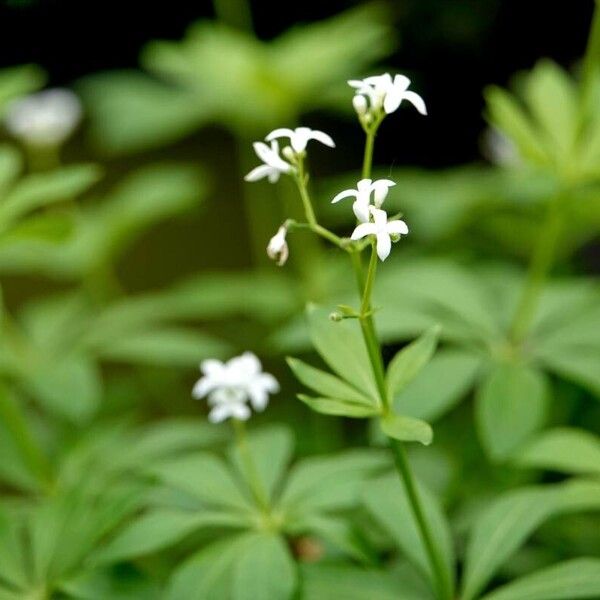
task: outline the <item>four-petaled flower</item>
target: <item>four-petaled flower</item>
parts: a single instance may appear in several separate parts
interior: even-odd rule
[[[356,90],[355,94],[368,98],[371,110],[378,111],[382,108],[387,115],[397,110],[403,100],[406,100],[413,104],[418,111],[423,115],[427,114],[425,103],[422,97],[416,93],[407,89],[411,82],[409,78],[401,74],[397,74],[393,77],[388,73],[381,75],[368,77],[362,80],[351,80],[347,83]]]
[[[357,184],[357,188],[345,190],[339,193],[332,199],[332,203],[336,203],[345,198],[352,197],[356,199],[353,205],[353,210],[355,215],[359,221],[365,223],[370,220],[370,216],[369,209],[371,205],[371,194],[373,194],[373,202],[376,208],[380,208],[387,195],[389,188],[395,185],[395,182],[388,179],[380,179],[374,181],[370,179],[362,179]]]
[[[11,134],[26,143],[39,146],[51,146],[60,144],[68,138],[81,120],[82,112],[81,104],[78,97],[68,89],[57,88],[43,91],[13,101],[7,108],[5,119],[5,126]]]
[[[262,142],[254,142],[253,147],[258,157],[262,160],[264,164],[257,166],[245,176],[245,181],[253,182],[261,179],[267,176],[271,183],[276,183],[282,173],[289,173],[293,171],[294,167],[280,157],[279,150],[279,145],[277,141],[273,140],[270,147],[266,144]]]
[[[335,144],[332,138],[327,134],[318,130],[313,130],[307,127],[299,127],[295,129],[285,128],[277,128],[266,136],[266,141],[272,141],[282,137],[290,138],[290,145],[293,151],[297,154],[304,152],[309,140],[315,140],[334,149]]]
[[[203,375],[194,386],[192,393],[194,398],[200,399],[208,395],[208,404],[212,407],[208,418],[212,423],[217,423],[231,417],[240,420],[249,419],[251,412],[248,401],[255,411],[262,411],[268,404],[269,394],[279,392],[279,385],[276,379],[270,374],[262,371],[262,366],[258,358],[252,352],[246,352],[225,362],[214,359],[210,359],[202,361],[200,368]]]
[[[357,226],[351,235],[351,239],[356,241],[370,235],[376,235],[376,249],[378,257],[383,261],[389,256],[391,249],[392,238],[396,238],[403,234],[408,234],[408,228],[405,222],[401,220],[388,220],[386,211],[370,206],[370,212],[373,218],[373,222],[362,223]]]

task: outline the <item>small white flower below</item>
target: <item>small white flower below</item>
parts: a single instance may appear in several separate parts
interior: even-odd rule
[[[261,362],[252,352],[247,352],[226,362],[210,359],[202,361],[200,368],[203,375],[196,383],[191,394],[196,400],[208,396],[208,403],[211,408],[208,419],[215,424],[230,418],[241,420],[247,420],[251,414],[250,406],[257,411],[263,411],[268,404],[269,394],[279,392],[279,385],[277,381],[271,374],[263,372]]]
[[[423,115],[427,114],[426,106],[422,97],[408,88],[411,82],[409,78],[397,73],[393,78],[388,72],[382,75],[368,77],[362,80],[351,80],[347,83],[355,89],[356,95],[368,99],[369,109],[375,113],[383,109],[387,115],[396,111],[404,99],[409,102]],[[360,116],[359,108],[364,115],[366,111],[364,102],[355,100],[353,102],[355,108]]]
[[[355,201],[352,208],[355,215],[360,222],[365,223],[369,222],[370,218],[371,196],[373,194],[373,203],[376,208],[380,208],[388,194],[389,188],[395,185],[394,181],[387,179],[380,179],[374,181],[370,179],[362,179],[357,184],[356,189],[343,190],[332,199],[332,203],[336,203],[343,199],[350,197],[354,197]]]
[[[388,221],[387,214],[385,211],[374,207],[370,207],[370,212],[373,218],[373,222],[362,223],[357,226],[351,235],[351,239],[356,241],[370,235],[376,235],[376,248],[377,254],[382,262],[390,255],[392,241],[397,241],[401,235],[408,235],[408,227],[404,221],[400,220],[394,220]]]
[[[270,142],[279,138],[285,137],[290,139],[290,144],[293,151],[298,154],[304,152],[310,140],[315,140],[334,149],[335,144],[332,138],[327,134],[318,130],[313,130],[307,127],[299,127],[295,129],[285,128],[280,128],[276,129],[266,136],[266,141]]]
[[[57,88],[47,90],[18,99],[9,104],[5,117],[5,124],[8,131],[15,137],[28,144],[42,146],[51,146],[61,144],[71,135],[81,120],[82,114],[81,104],[77,96],[71,91],[66,89]]]
[[[253,147],[258,157],[262,160],[264,164],[260,165],[249,172],[245,177],[245,181],[253,182],[268,177],[270,183],[274,183],[278,181],[281,174],[289,173],[293,171],[293,166],[281,158],[279,151],[279,146],[277,141],[273,140],[270,147],[266,144],[262,142],[254,142]]]
[[[286,226],[282,225],[278,230],[276,234],[271,238],[267,247],[267,253],[268,257],[276,262],[278,266],[283,266],[289,257],[289,248],[286,240],[287,230]]]

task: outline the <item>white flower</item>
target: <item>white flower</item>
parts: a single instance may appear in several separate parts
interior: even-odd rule
[[[267,406],[269,394],[279,391],[279,385],[277,381],[272,375],[262,372],[262,367],[258,358],[252,352],[247,352],[224,363],[215,359],[204,360],[199,367],[203,375],[196,383],[192,392],[193,398],[200,399],[208,395],[208,403],[212,407],[209,416],[211,422],[220,422],[230,417],[240,420],[247,420],[251,413],[250,409],[247,404],[248,400],[254,410],[261,411]]]
[[[80,121],[82,116],[81,104],[77,96],[69,90],[57,88],[47,90],[18,99],[9,104],[5,117],[5,124],[7,129],[11,134],[27,143],[43,146],[60,144],[70,136]]]
[[[285,225],[282,225],[274,236],[270,240],[267,247],[267,254],[269,258],[276,261],[278,266],[283,266],[289,257],[289,249],[286,240],[287,229]]]
[[[372,110],[377,111],[383,108],[387,115],[397,110],[403,100],[406,100],[413,104],[421,115],[427,115],[426,107],[423,98],[415,92],[408,90],[410,83],[410,79],[404,75],[398,74],[393,77],[388,73],[382,75],[369,77],[362,80],[351,80],[347,83],[356,90],[355,94],[368,98]]]
[[[279,154],[279,146],[277,141],[272,141],[270,147],[266,144],[262,142],[254,142],[253,147],[258,157],[262,160],[264,164],[258,166],[248,173],[245,177],[245,181],[253,182],[261,179],[267,176],[271,183],[276,183],[282,173],[289,173],[293,170],[293,166],[281,158]]]
[[[309,140],[315,140],[327,146],[334,148],[335,144],[332,138],[327,134],[321,131],[311,129],[307,127],[299,127],[293,130],[288,128],[280,128],[276,129],[266,136],[266,141],[271,141],[283,137],[289,138],[291,147],[296,154],[302,153],[305,149]]]
[[[387,195],[389,188],[395,185],[395,182],[388,179],[380,179],[374,181],[370,179],[362,179],[357,184],[357,188],[345,190],[339,193],[332,199],[332,203],[336,203],[345,198],[350,197],[357,198],[353,204],[353,210],[355,215],[359,221],[365,223],[369,221],[370,217],[369,209],[371,205],[371,194],[373,194],[374,205],[378,208],[380,208]]]
[[[392,237],[396,238],[403,234],[408,234],[408,228],[405,222],[401,220],[394,220],[388,221],[386,212],[371,206],[370,212],[373,217],[373,222],[359,224],[352,233],[351,240],[358,240],[363,238],[368,235],[376,235],[376,248],[378,257],[383,261],[390,255],[391,247]]]

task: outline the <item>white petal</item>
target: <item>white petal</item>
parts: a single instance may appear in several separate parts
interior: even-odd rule
[[[390,114],[397,110],[404,96],[404,92],[397,90],[393,87],[386,93],[383,106],[386,114]]]
[[[264,164],[256,167],[249,172],[244,178],[246,181],[251,182],[257,181],[265,177],[269,177],[270,182],[273,183],[279,179],[279,172],[275,169],[268,165]],[[273,182],[273,177],[276,179]]]
[[[413,104],[420,114],[427,115],[427,111],[425,103],[422,97],[416,93],[411,91],[407,91],[403,94],[405,99]]]
[[[210,412],[208,418],[210,422],[215,423],[219,423],[223,421],[231,416],[231,406],[226,404],[220,404],[213,407]]]
[[[353,87],[354,88],[360,88],[364,86],[365,84],[363,80],[348,80],[347,82],[349,86]]]
[[[387,223],[386,229],[389,234],[400,234],[404,235],[408,234],[409,230],[407,225],[404,221],[400,220],[392,220]]]
[[[245,374],[250,375],[254,375],[260,373],[262,368],[261,362],[255,354],[251,352],[247,351],[237,358],[237,368]]]
[[[375,225],[372,223],[360,223],[354,230],[351,236],[351,240],[356,240],[361,239],[368,235],[375,234],[377,231]]]
[[[217,359],[205,359],[200,364],[200,370],[206,375],[213,376],[221,374],[224,367],[224,363]]]
[[[268,164],[271,157],[272,151],[270,147],[266,144],[262,142],[254,142],[253,145],[254,150],[257,155],[264,163]]]
[[[358,193],[356,190],[352,189],[347,189],[349,190],[344,190],[336,195],[332,200],[331,203],[336,203],[343,199],[347,198],[348,197],[357,197]]]
[[[370,219],[370,206],[368,197],[367,195],[366,200],[362,198],[357,199],[353,204],[352,208],[355,215],[358,220],[362,223],[368,223]]]
[[[265,140],[269,142],[281,137],[287,137],[291,139],[294,135],[294,131],[289,128],[277,128],[271,132],[266,136]]]
[[[192,397],[196,399],[200,399],[204,397],[216,387],[217,383],[216,381],[208,377],[202,377],[197,381],[192,390]]]
[[[385,232],[378,232],[377,237],[376,248],[377,254],[381,261],[383,261],[389,256],[391,249],[391,239],[389,235]]]
[[[249,408],[246,404],[241,403],[238,403],[230,405],[230,413],[232,417],[241,420],[247,420],[251,416],[251,412]]]
[[[268,404],[269,397],[267,392],[259,385],[255,385],[250,387],[248,391],[252,407],[257,411],[263,411]]]
[[[291,138],[291,145],[294,151],[297,153],[303,152],[306,148],[309,139],[311,135],[311,130],[306,127],[300,127],[296,128]]]
[[[382,204],[387,196],[389,188],[395,185],[395,182],[387,179],[381,179],[376,181],[371,185],[374,193],[374,202],[375,206],[379,208]]]
[[[373,207],[370,207],[370,211],[373,216],[374,220],[375,227],[380,231],[385,231],[387,220],[387,214],[384,210]]]
[[[393,81],[393,86],[401,92],[405,92],[408,88],[410,86],[411,80],[404,75],[400,74],[395,74]]]
[[[258,378],[259,383],[264,389],[270,393],[276,393],[280,391],[280,387],[278,382],[274,376],[268,373],[261,373]]]
[[[335,148],[335,143],[331,137],[327,134],[321,131],[317,130],[313,130],[310,135],[310,138],[320,142],[321,143],[332,148]]]

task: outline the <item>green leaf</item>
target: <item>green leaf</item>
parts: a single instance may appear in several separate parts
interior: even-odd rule
[[[350,400],[333,398],[328,398],[312,397],[302,394],[298,394],[298,398],[316,412],[327,415],[342,416],[353,418],[366,418],[379,414],[379,409],[375,406],[362,403],[357,403]]]
[[[386,381],[389,397],[393,397],[411,382],[432,358],[436,348],[440,332],[439,326],[434,326],[413,342],[399,351],[393,358],[388,367],[386,375]]]
[[[339,322],[334,322],[329,319],[329,311],[311,304],[307,310],[307,315],[311,338],[315,347],[326,363],[341,377],[372,398],[378,398],[378,394],[366,347],[360,334],[356,323],[346,320]]]
[[[370,483],[364,492],[364,501],[367,508],[373,516],[398,545],[402,551],[428,578],[431,583],[435,582],[435,575],[431,570],[427,552],[412,514],[411,504],[395,472]],[[426,521],[428,522],[437,551],[443,559],[444,575],[454,586],[454,552],[450,530],[438,501],[424,486],[418,485],[418,491]]]
[[[545,422],[548,409],[548,384],[542,373],[529,367],[515,364],[502,364],[495,367],[484,381],[476,397],[476,414],[478,430],[485,449],[494,460],[504,460],[526,442]]]
[[[515,580],[486,595],[482,600],[565,600],[592,599],[597,598],[600,588],[600,558],[577,558],[562,562],[540,570]]]
[[[444,414],[464,398],[472,386],[482,363],[482,359],[472,353],[456,349],[443,349],[438,351],[412,382],[394,398],[394,406],[395,412],[416,418],[430,420],[438,418]]]
[[[510,138],[516,145],[521,155],[535,164],[543,165],[548,163],[548,156],[539,132],[535,127],[531,120],[513,96],[504,90],[495,86],[486,88],[484,94],[487,105],[487,112],[488,120],[496,127]]]
[[[96,165],[73,165],[48,172],[31,174],[21,179],[13,188],[0,205],[0,229],[4,229],[29,212],[54,203],[72,199],[86,190],[100,179],[101,171]]]
[[[348,600],[432,600],[433,596],[422,582],[409,573],[398,574],[389,570],[376,570],[362,568],[345,564],[324,564],[320,563],[302,565],[303,600],[343,599]]]
[[[270,497],[273,498],[280,485],[293,454],[294,440],[291,432],[286,426],[270,425],[248,435],[247,444],[252,457],[257,476]],[[245,469],[236,444],[232,448],[232,458],[240,476],[245,478]]]
[[[261,532],[250,535],[243,551],[237,559],[234,566],[232,585],[232,600],[284,600],[291,598],[296,584],[296,568],[287,545],[283,538],[274,533]]]
[[[57,362],[47,363],[35,369],[24,380],[25,387],[45,409],[58,416],[79,423],[83,423],[89,420],[96,411],[100,403],[102,391],[102,382],[97,366],[86,357],[74,354],[63,358],[57,356]]]
[[[163,461],[159,463],[148,467],[148,471],[156,476],[162,482],[170,486],[190,494],[202,502],[213,506],[230,508],[235,510],[246,511],[252,509],[252,505],[236,481],[227,465],[220,459],[208,453],[197,452],[188,454],[184,456]]]
[[[22,159],[20,153],[14,148],[6,144],[2,144],[0,147],[0,196],[3,197],[5,192],[16,179],[22,168]]]
[[[322,511],[339,511],[353,506],[357,503],[361,487],[367,477],[389,465],[388,454],[370,450],[353,450],[330,456],[305,458],[292,467],[285,488],[282,493],[280,503],[285,510],[297,514],[304,514]]]
[[[97,349],[101,357],[116,361],[137,364],[176,366],[186,367],[196,365],[200,357],[204,356],[221,357],[226,356],[231,350],[229,344],[207,334],[189,329],[170,327],[165,327],[152,330],[146,330],[130,334],[123,338]]]
[[[91,559],[94,564],[103,563],[112,563],[140,557],[164,549],[177,543],[193,532],[203,527],[243,527],[246,523],[230,513],[224,513],[205,511],[195,513],[159,508],[143,515],[131,522],[95,554]]]
[[[294,374],[301,383],[315,391],[325,398],[344,398],[356,403],[368,405],[373,405],[374,401],[344,381],[333,375],[311,366],[298,359],[288,357],[287,362]]]
[[[165,596],[166,600],[205,600],[209,598],[213,600],[231,600],[233,570],[236,562],[251,538],[253,534],[245,534],[232,537],[224,538],[204,548],[183,562],[174,572],[167,587]]]
[[[549,60],[545,59],[538,62],[534,68],[527,76],[524,87],[525,97],[532,114],[559,164],[563,164],[571,158],[579,124],[579,101],[573,80],[557,65]]]
[[[574,480],[563,484],[542,486],[511,491],[498,498],[484,510],[476,522],[467,545],[462,599],[467,600],[477,598],[496,572],[542,523],[555,516],[566,513],[590,510],[600,510],[600,483]]]
[[[586,431],[567,427],[550,430],[542,433],[520,450],[512,461],[520,467],[544,469],[572,474],[600,474],[600,438]]]
[[[409,442],[414,441],[419,442],[425,445],[429,445],[433,440],[433,431],[431,427],[427,422],[407,416],[390,413],[380,418],[380,425],[383,432],[389,437],[397,440]]]
[[[0,70],[0,115],[2,115],[6,107],[10,101],[21,96],[37,90],[44,85],[46,78],[45,74],[41,68],[36,65],[31,64],[7,68]]]

